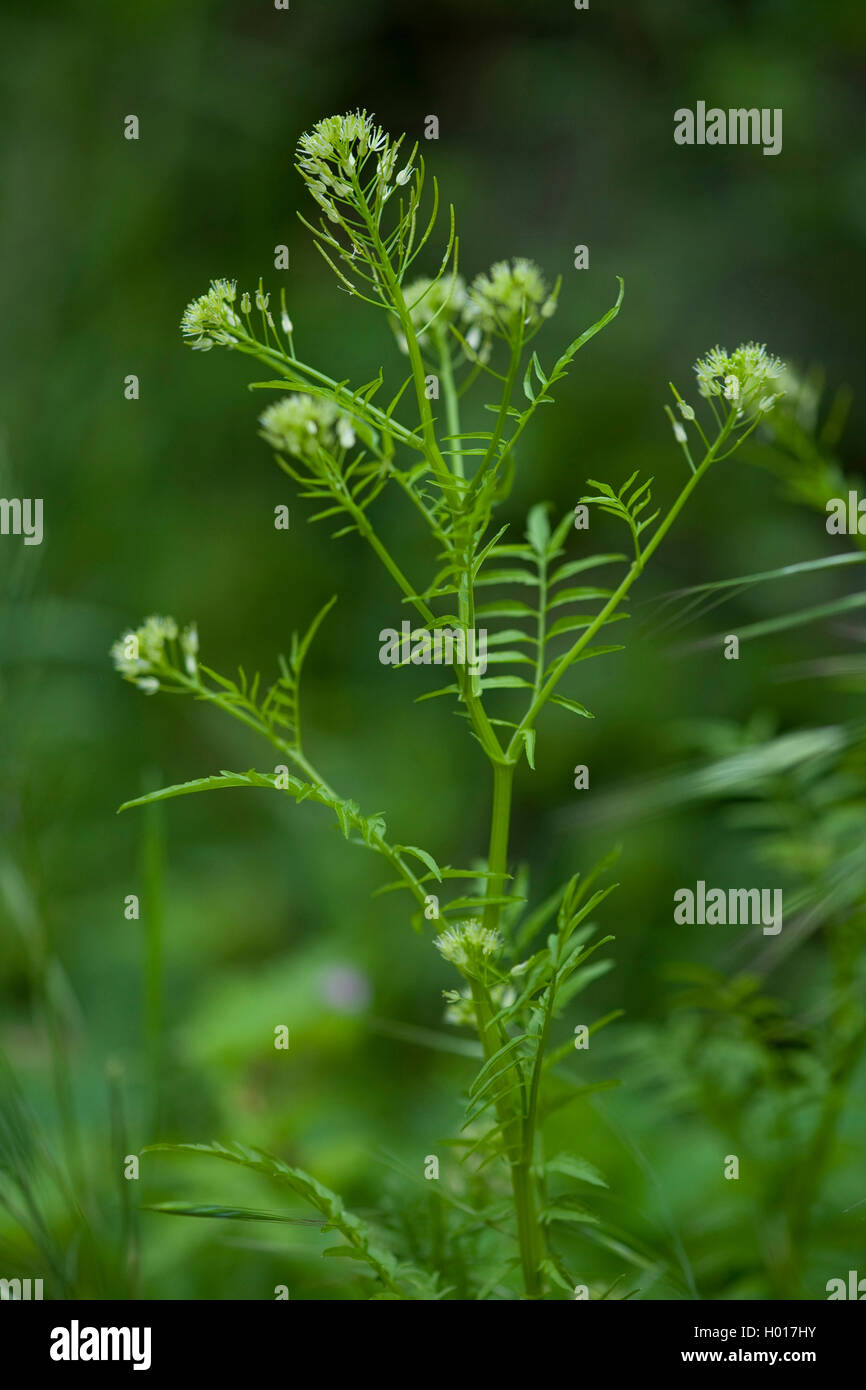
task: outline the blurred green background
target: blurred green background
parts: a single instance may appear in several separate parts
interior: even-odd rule
[[[426,938],[411,933],[401,896],[370,897],[383,878],[377,859],[342,842],[325,813],[242,792],[172,802],[159,817],[115,808],[148,787],[263,761],[244,731],[185,701],[141,698],[111,672],[111,640],[150,611],[198,621],[206,663],[273,673],[276,655],[334,592],[340,601],[318,637],[306,674],[306,737],[321,769],[368,811],[383,809],[396,837],[463,865],[486,850],[487,766],[444,701],[413,705],[429,677],[379,666],[377,633],[404,616],[375,560],[356,536],[331,543],[256,436],[258,368],[228,353],[189,353],[177,332],[181,309],[217,275],[286,292],[300,355],[337,377],[366,382],[382,363],[396,387],[403,366],[382,316],[342,294],[294,214],[311,210],[292,164],[296,137],[321,116],[361,105],[412,142],[435,113],[441,136],[423,151],[457,213],[461,270],[469,277],[502,256],[529,255],[563,285],[559,310],[538,345],[550,357],[613,303],[619,273],[627,286],[620,318],[589,346],[519,449],[517,482],[504,516],[519,532],[534,501],[570,510],[589,476],[623,481],[636,467],[656,475],[656,501],[674,496],[683,465],[662,411],[670,379],[688,396],[694,359],[714,344],[754,338],[802,369],[820,363],[831,387],[855,387],[852,416],[838,451],[843,469],[857,475],[864,414],[861,270],[866,228],[862,5],[782,0],[594,4],[587,13],[559,3],[293,3],[286,13],[261,0],[131,1],[6,6],[2,57],[3,265],[0,492],[45,498],[44,544],[1,538],[0,1041],[54,1151],[88,1171],[110,1233],[118,1217],[117,1156],[162,1138],[232,1138],[277,1150],[368,1209],[396,1200],[383,1153],[416,1172],[457,1125],[467,1059],[395,1039],[388,1024],[441,1030],[441,990],[455,981]],[[729,973],[752,964],[762,942],[746,932],[674,927],[671,894],[684,883],[767,884],[752,828],[728,825],[716,803],[643,809],[628,785],[680,764],[684,723],[710,719],[783,732],[856,720],[863,696],[819,680],[780,680],[786,668],[863,647],[857,617],[796,627],[745,646],[738,663],[694,642],[783,611],[832,601],[853,588],[845,570],[750,590],[675,635],[656,630],[657,598],[670,590],[852,549],[827,535],[820,514],[786,501],[775,477],[740,460],[712,474],[639,590],[625,654],[587,666],[569,690],[596,712],[595,723],[547,714],[534,773],[520,772],[513,844],[537,900],[620,841],[619,887],[600,924],[616,934],[616,969],[592,987],[590,1016],[626,1008],[587,1066],[627,1084],[570,1116],[571,1142],[604,1165],[621,1223],[666,1240],[676,1223],[706,1298],[779,1293],[762,1261],[763,1235],[743,1215],[755,1194],[718,1189],[723,1145],[700,1107],[646,1078],[647,1054],[670,1038],[668,964],[687,958]],[[356,1297],[342,1261],[316,1261],[312,1243],[143,1214],[137,1292],[148,1298],[262,1298],[285,1282],[297,1298]],[[674,146],[673,111],[697,102],[784,109],[784,153]],[[820,930],[775,961],[768,985],[803,1019],[827,997],[827,954]],[[250,1196],[239,1177],[144,1159],[142,1199]],[[824,1281],[855,1266],[864,1221],[854,1213],[813,1250],[798,1296],[823,1297]],[[844,1127],[833,1213],[863,1198],[850,1166],[866,1140],[862,1067]],[[412,565],[423,564],[414,532],[394,499],[380,504],[380,524]],[[164,998],[147,1006],[147,931],[162,921]],[[588,1244],[577,1259],[587,1280],[620,1272],[617,1256]],[[69,1285],[83,1297],[121,1291],[94,1281],[69,1253]],[[10,1218],[2,1221],[5,1264],[28,1256]],[[69,1080],[53,1064],[45,999],[59,1029]],[[291,1027],[291,1052],[273,1052],[274,1024]],[[574,764],[590,765],[591,792],[573,791]],[[277,503],[292,507],[288,534],[271,525]],[[57,1231],[72,1252],[76,1233],[57,1207]],[[289,245],[291,269],[273,270],[276,244]],[[141,921],[123,917],[129,893],[141,895]],[[590,269],[573,269],[574,245],[589,246]],[[139,116],[140,140],[123,139],[125,115]],[[127,374],[140,377],[140,400],[123,398]],[[598,518],[592,543],[619,548]]]

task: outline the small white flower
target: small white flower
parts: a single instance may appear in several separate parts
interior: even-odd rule
[[[274,448],[321,467],[323,453],[333,456],[338,446],[349,447],[349,437],[354,443],[354,432],[351,422],[332,402],[302,394],[295,394],[282,398],[267,408],[260,417],[262,437]]]
[[[281,326],[284,334],[289,335],[293,332],[293,324],[287,312],[283,311],[281,317]]]
[[[503,939],[498,932],[483,927],[479,919],[471,918],[449,927],[436,938],[435,945],[445,959],[460,968],[476,968],[486,960],[498,954],[504,945]]]
[[[674,436],[678,443],[683,444],[687,443],[687,434],[683,425],[678,422],[674,422],[673,427]]]
[[[180,636],[180,644],[184,657],[185,670],[190,677],[195,677],[197,670],[196,656],[199,648],[199,642],[196,624],[191,622],[182,632]]]
[[[356,435],[351,423],[346,417],[339,417],[336,423],[336,430],[339,442],[342,447],[347,449],[352,447],[356,441]]]
[[[761,402],[766,400],[785,369],[782,362],[768,353],[764,345],[748,341],[731,352],[716,346],[695,364],[699,392],[703,398],[723,397],[737,406],[738,419],[744,415],[751,416],[759,412]]]
[[[225,345],[236,341],[227,330],[241,327],[241,320],[232,307],[236,294],[236,283],[221,279],[211,282],[210,288],[206,294],[191,302],[183,313],[180,331],[194,349],[208,350],[216,344]]]
[[[693,421],[695,418],[695,412],[693,408],[685,402],[680,400],[677,404],[683,418],[687,421]]]
[[[384,150],[379,160],[378,170],[380,178],[383,183],[387,184],[393,175],[397,159],[397,150],[394,146]]]
[[[469,287],[465,316],[467,323],[476,323],[485,332],[507,337],[520,324],[533,325],[552,315],[556,308],[556,298],[550,293],[538,267],[531,261],[522,256],[508,261],[501,261],[494,264],[488,272],[478,275]]]
[[[241,309],[244,314],[248,315],[251,311],[251,302],[249,293],[245,291],[242,296],[241,301]]]
[[[158,692],[159,688],[159,681],[153,677],[143,677],[135,682],[138,688],[148,695],[152,695]]]
[[[413,166],[408,165],[397,174],[396,181],[398,185],[403,186],[408,183],[414,171]]]
[[[442,275],[436,281],[423,277],[404,285],[403,291],[413,327],[421,334],[420,341],[424,342],[426,335],[424,331],[432,322],[435,331],[441,331],[466,309],[466,285],[461,276]]]

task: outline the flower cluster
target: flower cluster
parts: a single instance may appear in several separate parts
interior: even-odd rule
[[[309,463],[318,463],[322,452],[332,456],[338,449],[349,449],[355,444],[355,432],[349,417],[342,413],[332,402],[305,394],[296,393],[280,399],[266,409],[259,418],[262,437],[274,448]]]
[[[454,1026],[477,1027],[477,1014],[471,990],[443,990],[443,997],[447,1005],[444,1016],[445,1022]],[[513,1004],[517,996],[513,986],[501,983],[492,985],[488,991],[492,1003],[497,1009],[506,1008]]]
[[[231,346],[238,341],[233,331],[241,327],[241,321],[233,306],[237,292],[236,282],[223,279],[212,280],[209,291],[190,303],[185,310],[181,320],[181,332],[194,349],[209,350],[216,345]]]
[[[332,223],[342,220],[337,206],[340,202],[357,204],[359,187],[367,198],[379,196],[383,202],[397,186],[408,184],[415,170],[409,165],[397,172],[399,149],[403,137],[393,141],[366,111],[356,111],[324,118],[300,138],[297,148],[297,166],[312,195]],[[375,159],[375,170],[370,180],[368,162]]]
[[[477,325],[482,332],[512,337],[520,327],[532,329],[556,311],[556,298],[549,291],[538,267],[531,261],[524,258],[516,258],[510,261],[501,261],[494,264],[489,271],[478,275],[469,288],[465,316],[468,323]]]
[[[404,286],[403,291],[412,323],[416,330],[424,329],[433,319],[435,327],[444,326],[464,313],[467,303],[467,289],[463,277],[444,274],[436,280],[419,278]]]
[[[736,410],[738,416],[752,417],[770,411],[783,392],[777,389],[784,365],[779,359],[767,353],[765,346],[750,342],[741,345],[731,353],[717,346],[695,364],[699,393],[706,398],[720,397]]]
[[[156,693],[160,684],[158,674],[177,670],[173,645],[178,639],[187,675],[194,676],[197,668],[198,635],[195,623],[191,623],[180,633],[174,618],[151,615],[136,629],[127,630],[112,646],[111,655],[116,669],[125,678],[131,680],[146,693]]]
[[[504,940],[498,932],[483,927],[479,919],[471,918],[449,927],[437,937],[435,944],[444,958],[463,971],[474,973],[489,960],[497,956],[504,946]]]

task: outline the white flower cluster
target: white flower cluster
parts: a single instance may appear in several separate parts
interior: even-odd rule
[[[402,287],[412,323],[416,330],[424,329],[429,322],[434,321],[434,329],[458,318],[465,310],[467,302],[467,287],[462,277],[445,274],[437,279],[419,278]]]
[[[776,388],[785,366],[779,359],[769,354],[764,346],[749,341],[730,352],[717,346],[695,364],[699,392],[706,399],[717,397],[726,401],[735,408],[738,416],[752,417],[769,412],[783,393]]]
[[[341,221],[338,203],[359,204],[359,190],[368,201],[385,200],[395,187],[407,184],[415,171],[410,164],[398,171],[399,148],[403,138],[393,141],[365,110],[356,111],[324,118],[300,138],[297,148],[297,166],[312,195],[332,223]]]
[[[556,308],[556,297],[549,292],[539,268],[525,257],[495,263],[490,270],[477,276],[469,288],[465,316],[467,323],[477,325],[483,333],[511,337],[521,325],[525,328],[535,327],[544,318],[551,317]]]
[[[483,927],[479,919],[471,918],[449,927],[437,937],[435,944],[444,958],[462,970],[466,969],[473,970],[484,962],[498,955],[504,945],[503,937],[497,932]]]
[[[477,1015],[471,989],[442,991],[447,1006],[444,1015],[445,1022],[455,1026],[477,1027]],[[506,1008],[513,1004],[517,996],[514,987],[507,984],[498,983],[489,988],[490,999],[497,1009]]]
[[[322,451],[332,456],[338,449],[347,449],[353,446],[356,438],[351,419],[340,411],[332,402],[301,393],[296,393],[280,399],[266,409],[259,418],[262,436],[271,447],[309,463],[319,462]]]
[[[131,680],[146,693],[153,694],[159,689],[159,674],[176,670],[172,648],[178,637],[186,674],[194,677],[197,667],[198,635],[195,623],[191,623],[180,633],[174,618],[152,615],[145,620],[139,628],[127,630],[112,646],[111,655],[116,669],[125,678]]]
[[[432,322],[434,329],[453,323],[459,326],[470,350],[484,360],[489,356],[491,335],[512,339],[519,329],[530,330],[556,311],[556,298],[549,292],[538,266],[524,258],[495,263],[489,271],[479,274],[468,287],[462,277],[444,275],[435,280],[420,278],[405,286],[403,291],[414,328],[421,333],[419,341],[424,342],[426,326]],[[406,351],[405,340],[398,334],[401,350]]]
[[[194,349],[209,350],[216,345],[231,346],[238,342],[233,330],[241,328],[241,321],[233,306],[237,292],[236,282],[223,279],[213,280],[207,293],[192,301],[185,310],[181,320],[181,333]]]

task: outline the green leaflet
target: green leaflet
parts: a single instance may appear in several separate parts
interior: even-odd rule
[[[597,1168],[586,1160],[564,1151],[544,1163],[545,1172],[564,1175],[596,1186],[605,1187],[610,1186]]]
[[[645,518],[642,514],[652,501],[651,485],[653,477],[635,486],[639,474],[635,470],[616,493],[610,484],[592,479],[588,479],[589,484],[599,490],[596,494],[582,497],[581,502],[595,505],[602,511],[625,523],[631,532],[637,559],[641,560],[640,534],[660,516],[659,509]]]
[[[543,504],[538,504],[530,509],[527,521],[527,537],[534,554],[546,557],[551,538],[551,534],[547,506]],[[537,356],[533,353],[533,361],[537,366]]]
[[[487,571],[475,581],[476,586],[500,584],[519,584],[531,586],[536,586],[539,581],[530,571],[511,569]]]
[[[232,1207],[208,1204],[194,1204],[182,1202],[164,1202],[147,1205],[141,1209],[155,1213],[212,1219],[244,1220],[299,1225],[322,1225],[321,1221],[295,1217],[283,1214],[253,1209]]]
[[[556,621],[548,631],[548,640],[568,632],[584,630],[590,627],[595,620],[595,615],[576,615],[572,617],[564,617]],[[604,626],[620,621],[627,620],[630,614],[617,612],[605,620]],[[602,650],[619,650],[623,648],[606,648]]]
[[[567,1206],[557,1205],[545,1208],[541,1211],[540,1219],[544,1225],[558,1222],[587,1224],[586,1223],[598,1224],[599,1218],[588,1210],[575,1204]]]
[[[378,815],[364,817],[353,800],[337,798],[322,785],[315,785],[291,774],[265,774],[252,770],[245,773],[222,772],[216,776],[195,779],[151,792],[122,804],[119,811],[155,802],[211,790],[251,787],[287,793],[299,801],[310,799],[331,809],[335,814],[343,834],[347,839],[351,830],[358,830],[367,844],[383,836],[385,828],[384,820]],[[277,784],[280,777],[286,785]]]
[[[587,709],[582,705],[575,701],[560,695],[555,695],[551,697],[551,702],[586,718],[594,718],[595,716]]]
[[[303,1200],[314,1207],[325,1219],[324,1229],[338,1230],[347,1240],[346,1253],[368,1264],[392,1295],[403,1298],[416,1296],[409,1284],[414,1275],[410,1267],[402,1267],[394,1256],[375,1241],[367,1224],[345,1209],[339,1196],[302,1170],[291,1167],[276,1157],[238,1144],[180,1144],[162,1143],[147,1147],[143,1152],[213,1157],[248,1169],[285,1185]]]
[[[125,802],[118,808],[119,812],[135,807],[203,791],[235,787],[266,787],[273,791],[275,786],[274,779],[265,775],[252,772],[245,774],[224,772],[215,776],[193,779],[187,782],[163,788]]]
[[[508,1042],[489,1058],[469,1087],[469,1094],[472,1098],[479,1096],[499,1073],[503,1062],[519,1049],[529,1038],[529,1034],[522,1034]]]
[[[617,562],[624,562],[628,559],[623,553],[594,555],[571,561],[561,566],[551,575],[550,580],[551,585],[555,585],[589,569]]]
[[[394,848],[398,853],[409,853],[425,864],[437,881],[443,882],[443,874],[432,855],[426,851],[415,846],[395,845]]]

